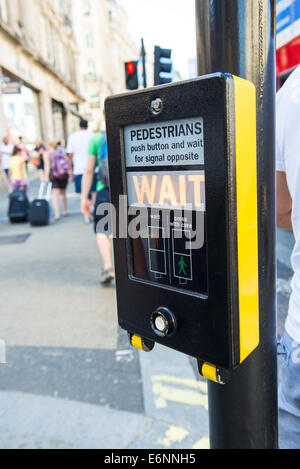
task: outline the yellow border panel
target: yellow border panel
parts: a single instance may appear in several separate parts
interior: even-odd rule
[[[251,82],[234,77],[235,97],[236,156],[237,211],[238,270],[239,284],[239,316],[240,338],[240,360],[241,362],[259,345],[259,296],[258,263],[258,231],[257,182],[256,104],[255,87]]]

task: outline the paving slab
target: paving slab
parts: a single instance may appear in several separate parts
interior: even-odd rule
[[[9,447],[16,448],[32,446],[37,449],[37,446],[48,447],[49,442],[51,448],[65,446],[72,448],[89,449],[121,449],[128,448],[137,437],[141,433],[152,423],[148,418],[140,414],[117,411],[105,406],[98,406],[44,396],[36,396],[28,394],[8,393],[0,391],[0,448]],[[13,400],[15,405],[10,406]]]

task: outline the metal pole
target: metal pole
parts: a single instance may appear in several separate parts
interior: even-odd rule
[[[141,42],[142,46],[141,53],[142,57],[143,71],[143,84],[144,88],[147,88],[147,81],[146,64],[146,56],[144,44],[144,40],[142,37]]]
[[[201,75],[218,71],[228,72],[251,81],[255,84],[257,91],[257,132],[258,154],[259,256],[260,308],[260,346],[232,375],[228,385],[222,386],[209,382],[209,412],[211,449],[218,449],[272,449],[278,447],[277,374],[276,335],[276,296],[275,213],[275,98],[276,83],[275,62],[275,0],[196,0],[198,72]]]

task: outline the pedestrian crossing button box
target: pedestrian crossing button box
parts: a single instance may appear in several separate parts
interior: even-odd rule
[[[150,344],[158,343],[197,358],[211,374],[215,376],[215,366],[230,370],[244,361],[259,344],[258,257],[257,222],[256,125],[255,87],[252,83],[228,74],[217,73],[185,82],[181,82],[110,97],[106,101],[106,115],[111,197],[115,226],[114,245],[119,326],[128,331],[133,343],[148,344],[141,349],[151,349]]]

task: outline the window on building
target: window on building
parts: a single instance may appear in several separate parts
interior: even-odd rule
[[[89,80],[91,80],[95,79],[96,71],[95,66],[95,62],[92,60],[88,60],[87,65],[87,76]]]
[[[71,51],[73,50],[68,50],[68,62],[69,66],[70,80],[72,83],[73,87],[76,87],[77,85],[77,78],[76,65],[73,52]]]
[[[38,94],[30,88],[25,86],[20,86],[19,92],[12,92],[12,90],[2,95],[4,120],[6,128],[5,133],[10,133],[11,137],[15,139],[22,134],[26,144],[33,144],[37,138],[41,137],[40,113],[39,110],[39,101]]]
[[[34,106],[32,102],[25,102],[24,105],[24,112],[26,116],[33,116],[34,114]]]
[[[0,19],[5,22],[8,22],[8,17],[7,4],[7,0],[0,0]]]
[[[66,1],[64,0],[59,0],[58,5],[59,5],[59,9],[64,12],[66,9]]]
[[[47,60],[48,54],[47,33],[46,20],[44,16],[40,15],[39,21],[37,26],[38,28],[39,47],[40,51],[41,54],[44,59]]]
[[[15,116],[16,112],[15,107],[15,103],[9,102],[7,104],[7,113],[10,118],[13,118]]]
[[[54,34],[53,29],[49,22],[47,21],[45,22],[47,33],[47,47],[48,59],[49,63],[53,66],[55,62],[55,53],[54,38]]]
[[[86,45],[88,48],[92,48],[94,45],[93,37],[92,33],[87,33],[85,37],[86,39]]]
[[[99,109],[100,107],[100,96],[99,92],[96,91],[89,94],[88,101],[89,105],[91,109]]]
[[[90,1],[88,0],[82,0],[82,11],[84,16],[91,16],[91,14]]]
[[[66,112],[62,104],[54,100],[52,102],[53,125],[53,132],[54,140],[56,141],[60,141],[65,140],[66,136]]]

